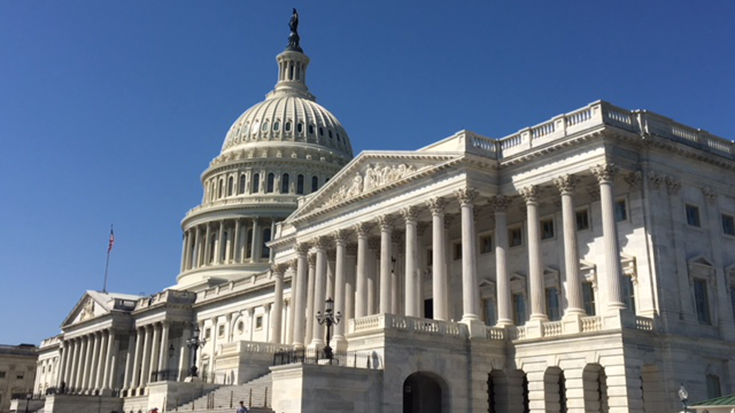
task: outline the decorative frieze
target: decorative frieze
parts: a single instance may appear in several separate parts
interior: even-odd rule
[[[634,171],[624,176],[624,179],[628,185],[631,191],[640,189],[643,179],[643,173],[640,171]]]

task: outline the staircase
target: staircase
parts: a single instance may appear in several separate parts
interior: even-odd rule
[[[249,409],[251,413],[273,413],[270,408],[272,397],[272,382],[271,373],[268,373],[241,385],[224,385],[204,394],[200,397],[177,407],[173,411],[180,412],[235,413],[239,405],[239,401],[243,401]]]

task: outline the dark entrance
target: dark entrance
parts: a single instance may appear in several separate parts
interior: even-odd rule
[[[425,299],[424,302],[424,318],[431,319],[433,319],[433,299],[429,298],[431,299]]]
[[[405,380],[403,387],[403,413],[442,413],[442,391],[440,386],[434,379],[423,373],[414,373]]]

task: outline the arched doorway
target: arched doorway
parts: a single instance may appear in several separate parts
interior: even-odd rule
[[[440,413],[444,410],[442,408],[443,402],[442,387],[437,380],[425,373],[418,372],[411,375],[404,381],[403,388],[403,413]]]

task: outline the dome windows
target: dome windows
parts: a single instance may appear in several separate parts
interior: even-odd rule
[[[318,189],[318,178],[317,176],[313,176],[312,179],[311,188],[311,192],[316,192]]]
[[[218,193],[217,197],[220,198],[224,197],[223,196],[224,188],[224,181],[223,179],[219,179]]]
[[[286,194],[290,192],[289,190],[290,182],[290,177],[288,173],[284,173],[282,176],[281,183],[281,192],[282,194]]]
[[[304,175],[300,173],[297,177],[297,183],[296,192],[299,196],[304,194]]]
[[[272,193],[274,192],[275,174],[270,172],[267,176],[266,191],[266,193]]]
[[[308,128],[308,131],[309,135],[313,135],[314,133],[314,127],[311,123]]]
[[[332,131],[330,130],[328,130],[328,134],[330,139],[334,138],[333,137]]]
[[[253,176],[252,185],[252,193],[258,193],[260,189],[259,187],[260,185],[260,177],[259,173],[255,173]]]
[[[303,123],[301,122],[300,121],[297,125],[297,133],[302,134],[303,132]]]
[[[292,124],[291,121],[287,121],[285,125],[285,131],[287,132],[291,132],[292,128]]]
[[[242,194],[245,192],[246,184],[246,176],[245,174],[241,174],[239,179],[238,194]]]
[[[230,176],[228,179],[228,185],[227,196],[232,196],[234,191],[234,177]]]
[[[255,120],[252,125],[252,126],[251,130],[252,134],[256,134],[258,131],[259,124],[259,120]]]
[[[319,127],[319,136],[324,136],[324,129],[321,127]]]
[[[280,128],[280,121],[278,120],[276,120],[273,125],[273,130],[274,132],[278,132]]]
[[[269,127],[269,124],[267,120],[264,122],[263,122],[261,130],[263,132],[267,132]]]

